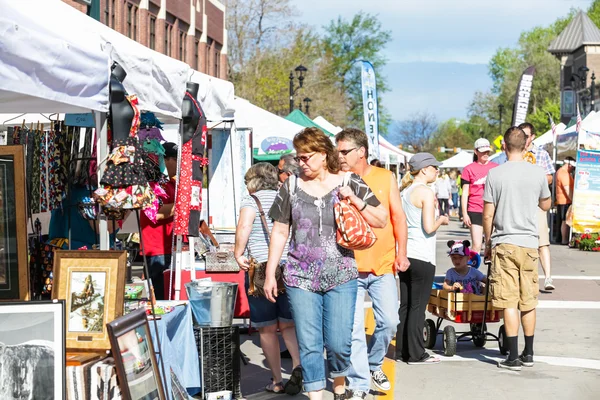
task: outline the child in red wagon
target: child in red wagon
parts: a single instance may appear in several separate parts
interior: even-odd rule
[[[487,281],[486,276],[479,270],[469,265],[472,261],[473,255],[469,248],[470,244],[469,240],[459,241],[450,240],[447,244],[450,249],[449,254],[451,258],[454,268],[449,269],[446,274],[443,286],[443,290],[454,291],[458,291],[461,293],[469,293],[482,294],[482,288]]]

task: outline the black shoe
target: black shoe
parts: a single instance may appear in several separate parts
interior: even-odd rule
[[[290,378],[286,383],[284,387],[284,392],[289,395],[293,396],[299,394],[302,390],[303,382],[303,378],[301,366],[297,366],[292,372]]]
[[[334,400],[346,400],[347,398],[346,394],[335,394],[334,392]]]
[[[286,350],[280,352],[280,355],[281,359],[290,359],[292,358],[290,352],[289,354],[289,350],[286,349]]]
[[[528,367],[532,367],[534,366],[534,362],[533,355],[529,355],[521,354],[519,357],[519,359],[523,366]]]
[[[506,359],[506,360],[499,362],[498,363],[498,367],[501,368],[508,369],[514,371],[521,371],[522,367],[522,362],[518,359],[512,360]]]

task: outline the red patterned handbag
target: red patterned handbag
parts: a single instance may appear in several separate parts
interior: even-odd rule
[[[370,248],[376,242],[377,238],[372,229],[358,210],[347,199],[343,199],[334,205],[334,211],[337,227],[336,240],[339,245],[345,248],[353,250],[364,250]],[[344,180],[343,186],[347,186],[352,173],[346,173]]]

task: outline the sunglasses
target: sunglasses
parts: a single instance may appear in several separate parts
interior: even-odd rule
[[[278,168],[278,174],[283,174],[287,172],[282,169]]]
[[[302,162],[306,164],[316,153],[314,153],[308,156],[304,155],[302,156],[298,156],[294,157],[294,160],[298,163]]]
[[[351,152],[357,149],[356,146],[355,148],[344,150],[338,150],[340,154],[342,154],[344,156],[348,155]]]

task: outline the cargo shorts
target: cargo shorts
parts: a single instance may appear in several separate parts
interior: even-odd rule
[[[490,296],[494,307],[503,308],[517,308],[522,311],[529,311],[537,307],[539,290],[538,279],[538,264],[539,256],[538,249],[526,248],[510,244],[499,244],[492,249],[492,265],[488,274]]]

